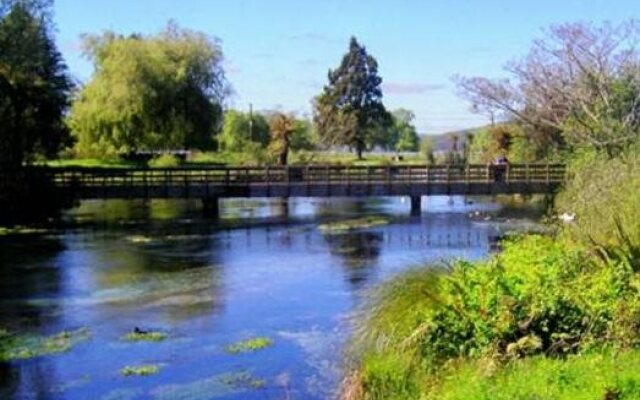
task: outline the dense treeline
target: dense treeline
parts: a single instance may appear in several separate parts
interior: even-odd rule
[[[382,103],[381,79],[377,74],[377,62],[354,38],[341,66],[330,74],[326,92],[315,101],[317,113],[314,121],[293,115],[269,111],[247,113],[225,107],[232,89],[224,74],[222,48],[216,38],[180,27],[171,21],[160,33],[150,35],[132,34],[127,36],[111,32],[95,35],[87,34],[82,37],[84,54],[94,65],[94,74],[86,83],[74,86],[54,42],[52,32],[52,0],[2,0],[0,28],[0,116],[3,128],[0,137],[0,155],[2,163],[18,166],[38,158],[57,158],[61,153],[66,157],[109,159],[129,156],[141,151],[162,151],[182,149],[216,152],[223,154],[242,154],[226,158],[250,160],[255,163],[285,162],[289,152],[309,151],[337,146],[351,148],[361,157],[363,151],[376,147],[387,150],[414,151],[418,150],[418,138],[411,111],[401,109],[389,114]],[[353,100],[348,105],[341,102],[345,95]]]

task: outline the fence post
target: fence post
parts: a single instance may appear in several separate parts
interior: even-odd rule
[[[546,184],[549,185],[550,181],[550,166],[548,162],[547,161],[546,168]]]

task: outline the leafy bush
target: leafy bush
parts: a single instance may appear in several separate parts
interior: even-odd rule
[[[575,354],[613,344],[620,347],[637,345],[640,338],[640,281],[628,262],[595,262],[585,249],[550,237],[533,235],[506,241],[503,253],[486,262],[474,264],[460,261],[447,268],[423,268],[402,276],[380,288],[372,298],[372,307],[359,328],[359,339],[355,344],[362,358],[358,383],[370,399],[417,398],[428,390],[428,384],[442,367],[461,359],[486,360],[487,364],[498,365],[532,355],[563,356]]]
[[[148,165],[152,168],[170,168],[177,167],[181,165],[181,160],[177,157],[173,155],[169,154],[165,154],[158,156],[149,161]]]

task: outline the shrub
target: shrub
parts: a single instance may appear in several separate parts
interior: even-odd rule
[[[177,157],[173,155],[169,154],[165,154],[158,156],[149,161],[148,165],[152,168],[170,168],[177,167],[181,165],[181,160]]]
[[[425,391],[427,383],[442,368],[455,360],[469,359],[484,360],[497,365],[533,355],[564,356],[612,345],[621,347],[637,345],[640,337],[640,281],[628,262],[595,262],[584,248],[550,237],[531,235],[507,240],[503,252],[486,262],[473,264],[459,261],[447,268],[422,268],[400,277],[377,290],[371,299],[370,310],[358,328],[359,338],[354,347],[362,358],[360,383],[366,393],[378,393],[368,398],[415,398]]]
[[[570,178],[564,191],[557,197],[556,204],[558,212],[576,213],[575,223],[567,229],[573,238],[579,241],[610,252],[614,249],[622,251],[636,263],[640,262],[640,190],[640,144],[630,148],[619,157],[614,159],[594,153],[583,153],[575,157],[570,166]]]

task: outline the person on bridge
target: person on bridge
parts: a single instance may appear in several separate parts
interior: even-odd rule
[[[508,168],[509,162],[508,158],[504,155],[500,155],[495,158],[493,163],[494,179],[495,182],[504,182],[506,173]]]

